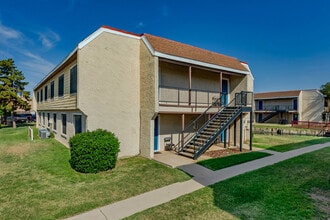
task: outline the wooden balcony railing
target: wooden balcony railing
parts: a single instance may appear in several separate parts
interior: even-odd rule
[[[186,106],[209,106],[211,103],[220,98],[221,94],[220,92],[194,89],[190,89],[180,88],[174,87],[163,86],[159,87],[159,104],[165,105]],[[225,102],[228,100],[222,100]]]

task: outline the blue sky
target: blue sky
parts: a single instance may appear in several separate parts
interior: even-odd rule
[[[31,1],[21,0],[0,0],[0,59],[14,58],[17,68],[22,71],[30,83],[26,88],[30,90],[85,38],[101,26],[105,25],[140,34],[147,33],[167,38],[238,58],[243,61],[248,62],[255,79],[255,92],[303,89],[317,89],[323,84],[330,81],[330,1],[326,0],[223,0],[208,1],[186,0],[130,0],[35,0]]]

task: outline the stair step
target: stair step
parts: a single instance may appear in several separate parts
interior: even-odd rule
[[[190,148],[186,148],[182,151],[185,152],[193,154],[196,152],[197,152],[202,148],[198,147],[199,148],[188,147]]]
[[[194,156],[195,155],[187,152],[181,151],[183,152],[179,152],[179,154],[186,157],[193,158]]]

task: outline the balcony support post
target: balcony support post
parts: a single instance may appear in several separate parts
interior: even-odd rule
[[[252,109],[251,108],[250,115],[250,144],[249,142],[250,146],[250,151],[252,151],[252,146],[253,134],[252,129],[253,129],[252,125],[253,115]]]
[[[236,140],[237,135],[236,134],[237,130],[236,132],[237,126],[237,119],[235,119],[234,124],[234,146],[236,146],[237,145]]]
[[[243,141],[243,113],[241,113],[240,116],[240,150],[242,153]]]
[[[219,89],[220,97],[221,99],[222,89],[222,78],[223,74],[224,73],[220,72],[219,77]],[[220,105],[221,107],[222,100],[220,100]]]
[[[181,130],[183,131],[185,128],[185,114],[182,114],[181,117]],[[183,149],[184,145],[184,134],[182,131],[181,136],[181,146]]]
[[[189,95],[188,93],[189,98],[188,103],[189,101],[189,107],[191,104],[191,100],[192,102],[191,97],[192,99],[191,95],[192,83],[192,66],[189,66]]]

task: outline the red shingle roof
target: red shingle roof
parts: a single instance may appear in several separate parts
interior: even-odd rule
[[[155,36],[148,34],[144,34],[144,35],[152,46],[155,51],[174,56],[186,58],[198,61],[207,63],[221,66],[244,71],[248,71],[241,63],[240,61],[235,58],[227,56],[217,53],[206,50],[186,44],[181,43],[171,40],[160,37]]]
[[[268,99],[279,98],[294,97],[298,97],[301,91],[302,90],[294,90],[292,91],[284,91],[274,92],[256,93],[254,94],[254,98],[257,99]]]

